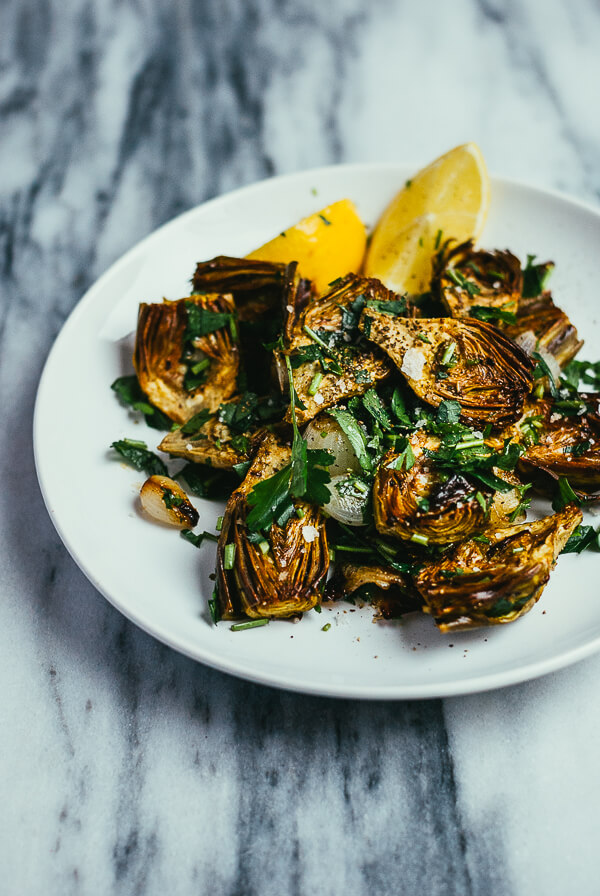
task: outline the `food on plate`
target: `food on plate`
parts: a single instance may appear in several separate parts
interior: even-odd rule
[[[161,304],[142,304],[139,311],[134,358],[134,365],[140,386],[150,402],[175,422],[184,423],[194,414],[203,409],[215,410],[235,392],[239,365],[239,341],[235,323],[235,307],[231,294],[193,294],[187,298],[176,301],[165,301]]]
[[[223,255],[197,264],[190,297],[140,306],[134,360],[137,378],[122,376],[112,385],[122,402],[144,415],[149,425],[166,430],[158,449],[186,466],[172,472],[142,442],[125,438],[112,444],[119,455],[150,476],[139,493],[143,508],[155,519],[178,527],[192,544],[217,540],[215,586],[209,605],[214,619],[241,620],[237,630],[321,609],[322,600],[343,598],[374,607],[378,618],[397,618],[414,611],[430,615],[442,632],[510,622],[528,612],[541,596],[560,552],[580,551],[596,542],[595,530],[582,524],[581,507],[600,498],[600,365],[574,359],[583,342],[546,287],[554,263],[521,262],[509,249],[482,249],[475,245],[488,209],[489,188],[480,151],[471,143],[451,151],[408,181],[381,217],[366,251],[363,225],[349,199],[328,206],[242,259]],[[199,518],[179,479],[194,496],[227,500],[215,534],[191,532]],[[548,502],[540,519],[527,519],[533,494]]]
[[[437,251],[446,239],[451,238],[459,242],[479,238],[487,216],[490,191],[486,166],[480,150],[474,143],[467,143],[454,149],[437,159],[406,182],[384,211],[374,230],[365,261],[364,268],[366,275],[380,279],[387,287],[401,293],[419,294],[429,290],[432,274],[432,265]]]
[[[179,528],[192,528],[197,524],[199,517],[198,512],[191,503],[187,495],[178,483],[169,477],[160,475],[153,475],[145,481],[140,491],[140,500],[144,511],[153,519],[158,522]]]
[[[318,295],[326,292],[331,281],[350,272],[357,273],[361,268],[366,246],[366,230],[351,199],[342,199],[312,214],[290,227],[259,248],[248,254],[247,259],[282,263],[297,262],[302,276],[311,280]]]

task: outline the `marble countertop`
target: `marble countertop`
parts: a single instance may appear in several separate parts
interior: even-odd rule
[[[63,322],[86,288],[125,250],[168,218],[214,195],[266,176],[339,161],[428,161],[459,142],[478,142],[492,172],[564,190],[594,203],[600,201],[600,7],[592,0],[457,0],[453,3],[345,0],[246,0],[4,0],[0,7],[0,382],[2,398],[0,525],[1,803],[0,841],[1,891],[7,894],[225,894],[233,896],[426,893],[513,896],[598,893],[600,703],[594,695],[600,673],[600,656],[533,682],[489,693],[441,701],[373,703],[305,697],[238,681],[182,657],[135,628],[94,590],[65,551],[45,511],[35,477],[31,438],[33,402],[44,360]]]

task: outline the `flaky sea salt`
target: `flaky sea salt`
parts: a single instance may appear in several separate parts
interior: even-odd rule
[[[311,525],[306,525],[302,527],[302,534],[303,538],[307,543],[311,543],[318,537],[319,533],[318,529]]]
[[[403,359],[401,370],[406,376],[414,380],[421,380],[426,359],[423,353],[417,349],[413,348],[409,348],[406,352]]]

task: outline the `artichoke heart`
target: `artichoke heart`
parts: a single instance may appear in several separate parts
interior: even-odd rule
[[[424,451],[435,451],[441,442],[438,438],[419,431],[408,437],[415,462],[407,469],[402,456],[391,451],[384,458],[377,472],[373,488],[373,508],[377,529],[383,534],[410,541],[417,537],[426,542],[443,545],[467,538],[483,530],[487,519],[487,507],[492,493],[481,486],[475,486],[464,476],[459,473],[445,475],[435,470]]]
[[[512,339],[531,343],[534,349],[546,351],[554,357],[561,368],[565,367],[575,356],[583,345],[583,341],[579,339],[577,330],[563,311],[555,305],[550,292],[546,291],[535,297],[520,299],[515,323],[502,326],[504,331]]]
[[[443,303],[452,317],[457,318],[469,317],[474,306],[481,308],[494,309],[516,314],[522,289],[522,273],[519,259],[509,251],[474,251],[472,241],[458,245],[451,245],[439,254],[432,284],[432,291]]]
[[[472,540],[461,543],[438,560],[426,562],[415,579],[415,584],[425,603],[424,610],[432,615],[439,629],[443,632],[474,628],[484,625],[509,623],[529,611],[538,600],[546,584],[558,556],[570,536],[582,520],[581,510],[571,503],[561,512],[530,523],[525,523],[487,534],[488,544]]]
[[[377,280],[350,274],[332,284],[331,291],[308,305],[293,327],[287,329],[286,350],[292,364],[295,391],[301,404],[297,406],[296,414],[299,424],[306,423],[322,411],[354,396],[363,394],[377,382],[389,376],[392,369],[388,359],[374,347],[366,344],[354,344],[358,336],[357,326],[360,309],[368,302],[386,303],[394,301],[394,309],[400,305],[408,307],[406,301],[388,290]],[[289,386],[284,352],[277,352],[276,361],[281,391],[285,392]]]
[[[300,501],[296,502],[296,512],[282,525],[273,524],[268,535],[251,533],[246,524],[249,508],[246,498],[253,487],[282,469],[289,461],[291,453],[289,448],[270,434],[264,437],[244,482],[233,494],[227,504],[217,550],[217,590],[221,616],[225,619],[287,617],[310,610],[318,603],[329,565],[329,556],[324,518],[319,509]]]
[[[235,311],[232,295],[207,294],[195,295],[176,301],[165,301],[161,304],[140,304],[133,362],[141,388],[152,403],[174,421],[182,424],[201,409],[214,410],[235,392],[239,366],[239,351],[237,339],[233,338],[231,325]]]
[[[335,575],[327,587],[328,593],[335,599],[342,599],[346,597],[362,597],[371,605],[375,607],[382,618],[397,618],[407,613],[414,612],[422,609],[422,599],[407,575],[392,569],[377,565],[361,565],[349,563],[344,563],[336,566]]]
[[[545,399],[529,403],[525,414],[515,429],[515,436],[528,446],[518,462],[520,470],[529,475],[537,469],[546,473],[553,479],[566,476],[573,487],[585,493],[592,493],[600,490],[600,395],[579,393],[572,399],[562,400]]]
[[[188,435],[180,428],[169,432],[160,443],[159,449],[174,457],[179,457],[195,463],[200,463],[219,469],[232,469],[237,464],[248,460],[260,434],[255,433],[248,437],[234,437],[228,426],[220,422],[216,416],[212,416],[196,431]]]
[[[272,351],[264,347],[274,342],[282,328],[287,333],[310,300],[312,293],[312,283],[299,276],[297,262],[286,264],[224,256],[219,256],[209,261],[198,264],[193,279],[193,289],[200,291],[214,291],[233,294],[239,324],[244,377],[248,388],[261,394],[267,393],[271,387],[271,375],[273,359]]]
[[[362,314],[360,326],[367,338],[382,348],[396,364],[417,396],[437,408],[444,399],[460,403],[462,419],[477,424],[491,423],[495,427],[505,426],[519,417],[525,397],[531,389],[533,364],[524,352],[493,325],[473,319],[455,320],[447,318],[410,320],[395,318],[367,309]]]

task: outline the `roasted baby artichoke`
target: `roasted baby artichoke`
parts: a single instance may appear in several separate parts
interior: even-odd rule
[[[519,462],[519,468],[527,476],[539,469],[554,479],[565,475],[573,487],[584,493],[592,493],[600,490],[600,420],[599,409],[600,395],[580,393],[570,398],[553,400],[545,399],[529,403],[522,419],[514,430],[514,438],[519,438],[527,447]]]
[[[299,277],[296,262],[284,264],[224,256],[220,256],[209,261],[198,264],[193,279],[194,290],[227,293],[232,293],[235,304],[240,332],[243,374],[247,387],[264,395],[269,391],[273,357],[272,351],[264,347],[275,341],[281,329],[287,331],[309,302],[312,290],[310,281]]]
[[[435,469],[433,458],[440,444],[439,438],[418,430],[409,437],[410,454],[392,451],[385,456],[377,472],[373,488],[373,507],[376,526],[382,534],[418,543],[444,545],[467,539],[491,526],[495,528],[508,525],[509,517],[519,505],[518,482],[506,472],[495,470],[508,484],[505,492],[493,491],[458,471],[450,473]]]
[[[370,302],[381,304],[394,302],[394,309],[405,301],[388,290],[379,281],[350,274],[334,283],[330,292],[308,305],[293,327],[288,328],[285,352],[276,353],[276,361],[282,393],[288,390],[288,376],[285,356],[288,355],[291,363],[295,390],[301,404],[296,409],[297,420],[301,424],[309,421],[322,411],[354,396],[364,394],[372,385],[388,376],[392,366],[383,354],[368,344],[354,344],[359,334],[356,327],[361,307]]]
[[[361,317],[360,326],[366,337],[384,350],[396,364],[417,396],[437,408],[443,400],[453,400],[460,403],[462,420],[483,425],[504,426],[517,419],[521,412],[524,400],[533,383],[533,363],[522,350],[491,324],[476,320],[455,320],[448,318],[412,320],[389,316],[366,308]]]
[[[431,290],[443,303],[450,315],[455,318],[475,316],[473,309],[493,309],[514,314],[517,310],[522,290],[522,273],[519,259],[508,251],[475,251],[471,241],[457,246],[450,244],[438,257]]]
[[[570,536],[582,520],[581,511],[574,505],[569,505],[561,512],[543,519],[487,533],[488,544],[473,540],[465,541],[436,561],[427,561],[415,579],[415,584],[424,601],[424,610],[432,615],[441,631],[445,632],[473,628],[483,625],[508,623],[526,613],[538,600],[546,584],[558,556]]]
[[[221,617],[234,619],[246,616],[254,618],[287,617],[310,610],[317,604],[329,565],[329,557],[324,520],[319,509],[303,502],[296,502],[296,508],[303,516],[294,513],[281,525],[274,523],[267,535],[249,532],[246,522],[250,508],[247,500],[252,487],[282,469],[289,462],[291,449],[267,434],[244,481],[228,500],[217,550],[217,591]]]
[[[363,565],[343,563],[336,567],[335,575],[327,587],[328,593],[335,599],[364,596],[365,601],[376,607],[382,618],[397,618],[407,613],[422,609],[422,600],[408,575],[380,565]]]
[[[134,365],[140,386],[151,402],[173,420],[182,424],[203,407],[213,411],[235,392],[239,366],[239,350],[235,327],[235,309],[231,295],[208,294],[196,295],[176,301],[165,301],[161,304],[140,304],[134,356]]]
[[[549,292],[544,292],[540,296],[520,299],[515,324],[506,324],[503,328],[507,335],[525,345],[530,342],[532,350],[545,351],[553,356],[561,368],[565,367],[575,356],[584,343],[579,339],[577,331],[565,313],[555,305]]]

